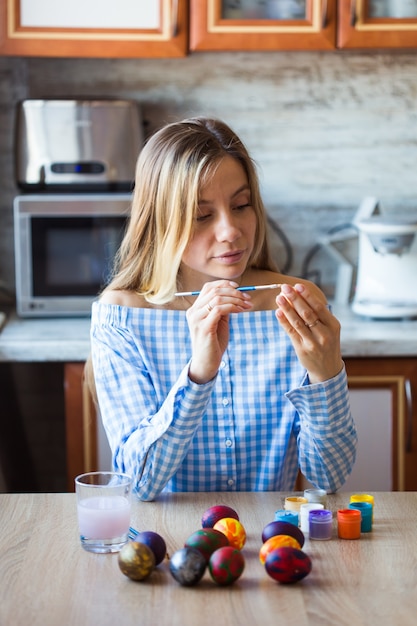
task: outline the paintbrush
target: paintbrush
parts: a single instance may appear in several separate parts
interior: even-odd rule
[[[237,290],[243,292],[271,289],[276,289],[281,287],[281,284],[266,284],[268,285],[263,285],[247,286],[237,287]],[[192,296],[197,296],[202,292],[198,291],[191,291],[187,292],[179,292],[175,293],[175,297],[185,296],[183,297]]]

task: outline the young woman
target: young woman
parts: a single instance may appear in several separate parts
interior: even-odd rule
[[[310,482],[329,491],[337,490],[348,477],[355,459],[356,433],[350,411],[346,375],[340,349],[340,324],[330,312],[323,293],[310,282],[282,275],[275,268],[268,251],[265,214],[254,164],[243,144],[228,126],[215,119],[194,118],[167,125],[149,139],[138,159],[130,222],[120,249],[113,280],[93,306],[91,334],[93,370],[100,412],[112,451],[114,469],[133,475],[136,495],[143,500],[152,500],[162,491],[210,491],[293,490],[299,468]],[[240,291],[241,286],[277,285],[264,290]]]

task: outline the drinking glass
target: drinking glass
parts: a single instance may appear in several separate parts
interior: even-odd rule
[[[131,512],[131,488],[132,482],[131,477],[123,473],[98,471],[83,474],[75,477],[75,484],[77,503],[78,522],[81,544],[84,549],[91,552],[100,553],[118,552],[128,540]]]

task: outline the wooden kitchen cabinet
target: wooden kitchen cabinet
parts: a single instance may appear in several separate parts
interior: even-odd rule
[[[363,49],[398,49],[417,48],[417,0],[148,0],[142,3],[135,0],[123,0],[103,8],[100,0],[75,0],[64,5],[53,0],[0,0],[0,55],[54,57],[152,58],[183,57],[190,51],[233,51],[312,50]]]
[[[353,48],[371,49],[384,48],[400,49],[417,47],[417,2],[413,0],[338,0],[338,20],[337,35],[338,47],[346,49]]]
[[[364,452],[368,457],[367,462],[371,468],[374,459],[381,461],[381,455],[386,456],[386,463],[391,465],[392,471],[391,481],[392,490],[417,491],[417,358],[393,358],[345,358],[350,390],[367,390],[371,392],[389,392],[389,404],[381,409],[381,423],[378,429],[374,423],[368,427],[373,429],[367,436],[372,439],[372,445]],[[366,429],[366,422],[367,416],[365,407],[355,413],[352,408],[355,420],[364,423],[361,427]],[[386,450],[383,443],[388,427],[391,433],[392,443],[390,452]],[[392,422],[387,425],[386,418],[386,411]],[[367,489],[365,475],[362,491]]]
[[[65,414],[66,446],[66,453],[67,461],[66,465],[67,485],[67,491],[74,491],[74,478],[81,473],[97,470],[97,430],[95,406],[84,379],[84,372],[85,364],[81,362],[70,362],[64,364],[64,392]]]
[[[191,0],[190,25],[190,50],[315,50],[399,48],[417,48],[417,0],[243,0],[239,3],[232,0]],[[296,8],[302,9],[302,15]]]
[[[231,0],[190,0],[190,50],[330,50],[336,47],[336,0],[245,0],[238,2]]]
[[[100,57],[123,58],[154,57],[184,57],[188,51],[188,0],[148,0],[141,2],[134,0],[119,0],[113,3],[108,3],[103,7],[101,0],[73,0],[69,3],[62,3],[55,0],[0,0],[0,55],[55,57]]]

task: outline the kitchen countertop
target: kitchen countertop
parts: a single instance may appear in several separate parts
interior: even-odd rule
[[[417,356],[417,319],[391,320],[376,320],[359,316],[353,312],[349,306],[332,305],[332,311],[341,323],[341,345],[343,357],[380,357],[389,356],[396,357]]]
[[[89,335],[90,318],[20,318],[14,313],[10,313],[0,333],[0,362],[43,362],[47,361],[66,362],[84,362],[88,356],[90,347]]]
[[[0,361],[7,362],[84,362],[88,356],[90,348],[89,334],[90,318],[48,318],[38,319],[20,318],[14,313],[10,313],[0,333]],[[350,307],[335,305],[331,309],[342,324],[341,343],[343,357],[377,357],[390,356],[394,357],[417,356],[417,320],[375,320],[359,317],[351,311]]]

